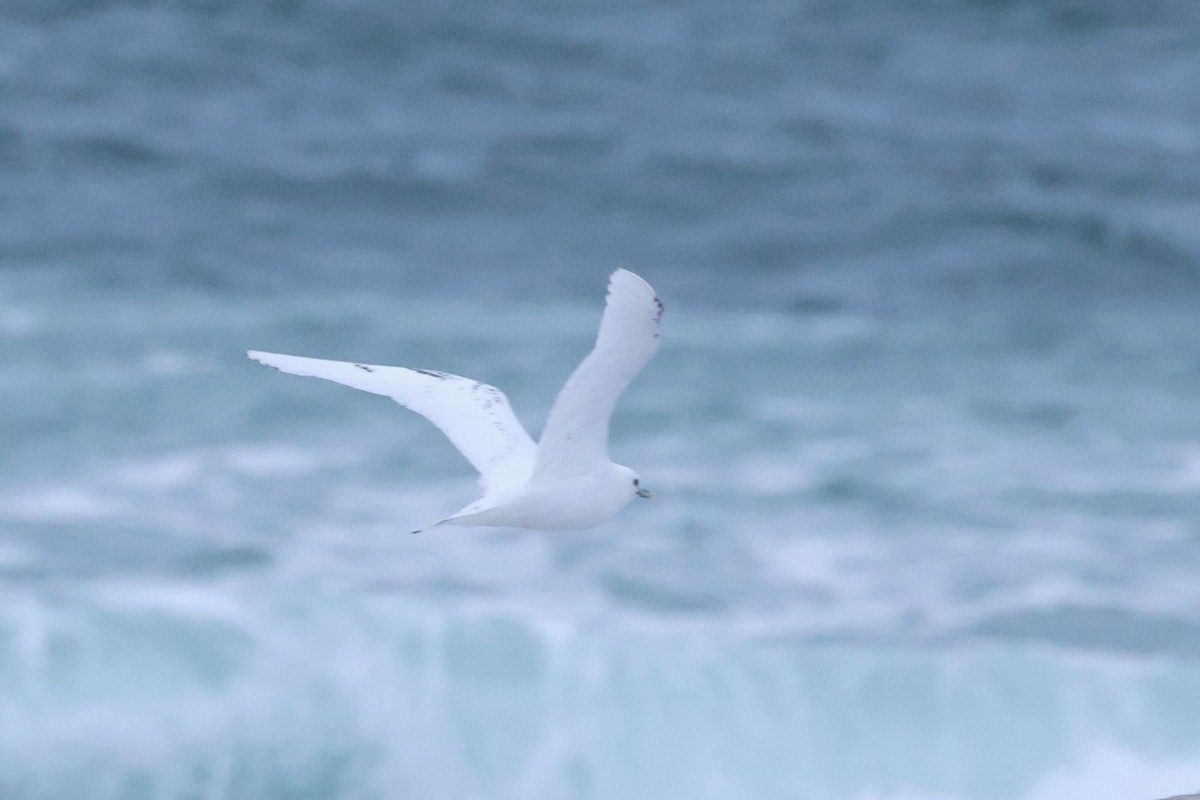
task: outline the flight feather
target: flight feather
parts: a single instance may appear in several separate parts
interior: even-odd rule
[[[658,349],[663,305],[652,287],[636,274],[623,269],[614,272],[609,281],[606,303],[594,348],[569,377],[555,400],[538,446],[534,479],[582,474],[609,462],[608,445],[609,424],[616,402],[631,381],[649,361]]]
[[[255,351],[246,354],[257,362],[290,374],[320,378],[390,398],[424,417],[439,428],[480,474],[480,484],[486,495],[521,485],[529,479],[534,462],[536,446],[516,417],[504,393],[495,387],[467,378],[438,371],[328,360]]]

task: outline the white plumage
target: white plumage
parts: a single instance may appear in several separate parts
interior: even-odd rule
[[[618,397],[658,349],[663,305],[648,282],[628,270],[617,270],[609,279],[607,300],[595,346],[569,378],[554,402],[539,444],[535,444],[515,416],[505,394],[489,384],[438,371],[335,361],[254,351],[247,352],[251,359],[290,374],[320,378],[388,397],[432,421],[479,472],[483,497],[435,524],[507,526],[543,530],[568,530],[592,527],[614,515],[636,495],[649,497],[633,470],[610,462],[607,445],[609,422]]]

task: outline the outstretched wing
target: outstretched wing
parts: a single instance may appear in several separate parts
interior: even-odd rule
[[[622,269],[610,276],[606,304],[594,348],[570,376],[554,403],[538,446],[534,477],[564,477],[588,472],[609,461],[607,444],[610,419],[618,398],[633,378],[653,356],[658,347],[663,306],[652,287],[636,274]]]
[[[515,416],[505,395],[493,386],[458,376],[436,371],[335,361],[254,351],[246,354],[257,362],[294,375],[317,377],[368,392],[385,396],[423,416],[439,428],[480,474],[480,483],[486,495],[522,484],[530,477],[537,448]]]

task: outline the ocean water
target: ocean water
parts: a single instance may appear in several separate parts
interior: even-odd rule
[[[1200,7],[1189,0],[818,2],[395,3],[384,0],[8,0],[0,5],[0,798],[44,799],[741,798],[812,800],[1149,800],[1200,790],[1200,76]],[[658,493],[593,531],[558,535],[488,528],[406,533],[475,498],[471,469],[432,426],[384,399],[263,369],[243,358],[249,348],[449,370],[500,385],[535,436],[561,383],[592,343],[608,272],[620,265],[645,275],[666,302],[662,350],[619,403],[611,450]]]

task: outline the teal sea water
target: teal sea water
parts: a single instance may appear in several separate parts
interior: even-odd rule
[[[1200,8],[1190,2],[887,2],[398,4],[379,0],[12,1],[0,4],[0,798],[44,799],[741,798],[812,800],[1147,800],[1200,790],[1200,85]],[[471,469],[431,425],[380,398],[267,370],[244,359],[248,348],[441,369],[498,384],[536,434],[561,383],[592,343],[608,273],[620,265],[646,276],[667,304],[662,351],[619,404],[611,450],[658,494],[592,531],[562,535],[486,529],[406,533],[475,497]]]

